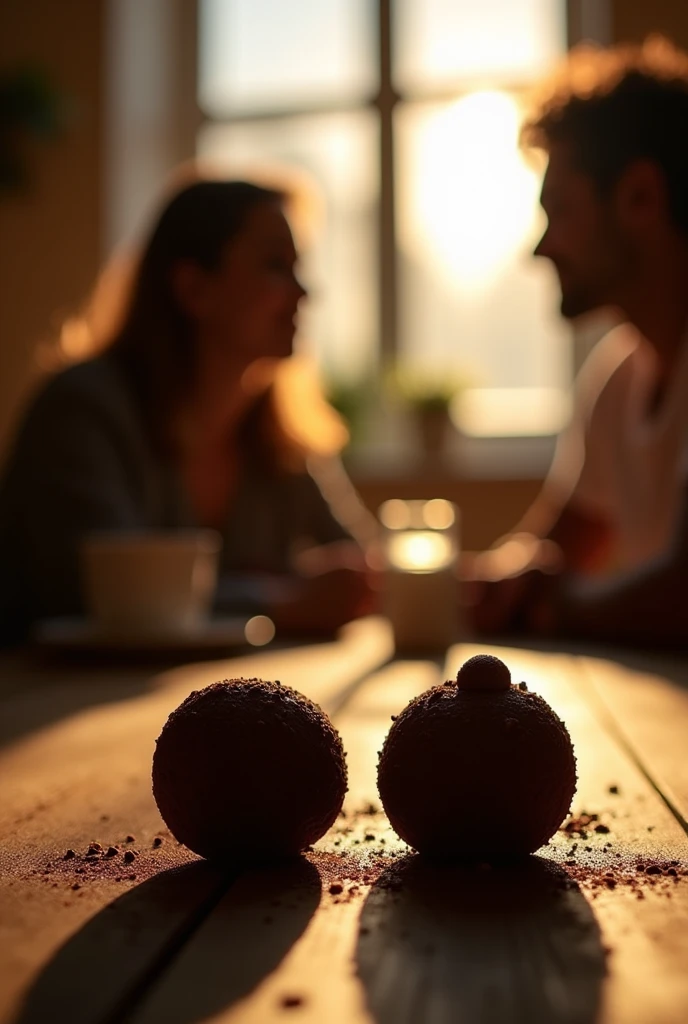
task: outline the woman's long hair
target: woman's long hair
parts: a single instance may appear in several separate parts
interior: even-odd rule
[[[90,315],[94,349],[107,350],[127,382],[154,445],[162,453],[169,454],[172,446],[171,423],[187,395],[193,390],[196,377],[196,353],[193,326],[177,298],[173,285],[173,268],[181,261],[190,261],[210,272],[218,267],[227,244],[242,230],[250,213],[265,202],[286,205],[287,196],[280,191],[244,181],[197,180],[178,191],[163,209],[136,264],[128,270],[128,282],[117,267],[106,269],[100,287],[96,287]],[[325,400],[309,372],[301,373],[299,358],[268,365],[251,376],[254,401],[240,430],[240,440],[269,453],[282,465],[296,464],[311,451],[331,455],[342,448],[349,437],[343,422]],[[108,276],[114,280],[114,289],[109,287]]]

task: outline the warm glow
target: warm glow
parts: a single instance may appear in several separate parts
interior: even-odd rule
[[[452,403],[450,410],[452,420],[463,433],[475,437],[500,436],[529,436],[557,434],[566,424],[570,416],[572,398],[568,392],[558,388],[522,388],[475,388],[464,390]]]
[[[437,530],[447,529],[454,525],[456,517],[454,507],[451,502],[444,499],[437,498],[425,502],[422,509],[422,515],[425,525],[432,529]]]
[[[413,177],[409,229],[447,277],[458,287],[488,286],[516,253],[525,248],[534,232],[539,179],[534,169],[527,165],[518,148],[519,111],[515,100],[505,92],[483,91],[470,94],[426,119],[420,127],[417,142],[417,163]]]
[[[382,504],[379,510],[379,517],[381,522],[387,529],[400,530],[408,528],[411,524],[411,509],[408,502],[401,499],[389,499]]]
[[[253,646],[262,646],[271,642],[275,635],[275,626],[273,622],[269,617],[262,615],[257,615],[248,620],[244,629],[246,641]]]
[[[92,338],[90,329],[85,319],[78,316],[68,318],[63,322],[60,333],[59,343],[62,354],[69,360],[77,360],[82,359],[88,355],[92,345]]]
[[[442,533],[430,530],[402,532],[389,536],[387,543],[387,557],[390,565],[399,570],[413,572],[429,572],[444,568],[452,563],[454,552],[454,546],[450,537]]]

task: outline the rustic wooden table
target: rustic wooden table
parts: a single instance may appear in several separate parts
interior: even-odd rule
[[[477,649],[465,644],[449,650],[446,662],[392,660],[388,632],[378,619],[349,626],[338,642],[278,650],[156,672],[142,668],[32,668],[19,657],[6,657],[0,667],[0,831],[0,1022],[75,1024],[191,1024],[202,1021],[251,1024],[290,1020],[334,1024],[401,1024],[599,1022],[613,1024],[684,1024],[688,1019],[688,759],[688,662],[495,648],[520,678],[545,697],[566,721],[576,746],[580,779],[570,824],[528,863],[513,868],[429,868],[397,841],[380,811],[375,782],[376,755],[393,715],[414,695],[450,674]],[[320,702],[334,718],[348,752],[350,787],[344,817],[300,863],[236,874],[222,873],[180,847],[164,828],[149,790],[153,744],[168,713],[193,688],[236,674],[279,678]],[[104,851],[85,856],[94,840]]]

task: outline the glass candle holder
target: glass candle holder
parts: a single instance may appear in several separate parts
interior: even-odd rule
[[[460,547],[459,536],[459,511],[452,503],[443,499],[417,500],[390,499],[380,507],[378,515],[383,528],[382,545],[384,564],[383,610],[391,624],[396,650],[400,652],[439,652],[459,639],[459,581],[457,571]]]

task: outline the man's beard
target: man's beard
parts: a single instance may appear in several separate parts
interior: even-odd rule
[[[565,319],[573,319],[608,305],[608,301],[599,296],[593,294],[582,290],[570,290],[561,293],[560,312]]]

